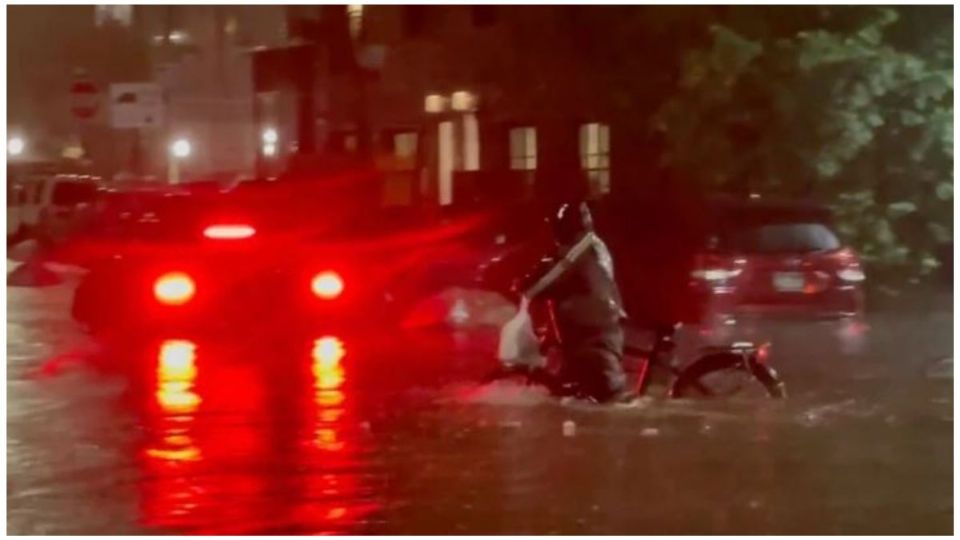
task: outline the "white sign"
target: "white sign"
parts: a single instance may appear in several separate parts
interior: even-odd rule
[[[162,125],[164,109],[162,88],[156,83],[121,83],[110,85],[110,116],[112,128],[143,128],[158,127]]]

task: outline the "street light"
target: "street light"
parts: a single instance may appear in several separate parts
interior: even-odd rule
[[[191,143],[184,138],[174,140],[170,146],[171,159],[168,160],[168,180],[170,184],[175,184],[179,183],[179,161],[190,156],[192,149]]]
[[[187,157],[191,154],[192,148],[190,142],[186,139],[181,138],[176,140],[172,143],[170,148],[173,156],[177,158],[182,159]]]
[[[8,141],[8,155],[13,156],[17,156],[21,155],[24,151],[26,146],[26,142],[23,138],[18,136],[13,136]]]

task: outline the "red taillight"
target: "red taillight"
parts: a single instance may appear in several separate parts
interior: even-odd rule
[[[155,298],[162,304],[171,305],[181,305],[190,301],[194,296],[196,291],[196,287],[192,278],[184,272],[171,272],[161,276],[155,281],[153,289]]]
[[[690,274],[692,278],[710,283],[723,282],[736,277],[742,273],[742,270],[735,261],[727,257],[709,254],[704,254],[697,257],[695,263],[695,267]]]
[[[771,344],[769,343],[765,343],[758,347],[756,356],[757,362],[761,364],[765,364],[769,361]]]
[[[828,259],[835,268],[836,276],[845,282],[852,283],[858,283],[864,281],[866,276],[862,268],[858,257],[850,248],[844,248],[828,256]]]
[[[252,226],[244,224],[218,224],[209,226],[204,229],[203,234],[206,238],[221,240],[232,240],[249,238],[255,235],[256,231]]]
[[[315,275],[311,282],[311,290],[317,297],[328,300],[336,298],[340,296],[344,289],[344,284],[342,278],[335,271],[325,271]]]

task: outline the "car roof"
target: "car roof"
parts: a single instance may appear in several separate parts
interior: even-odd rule
[[[829,207],[816,201],[806,200],[788,200],[780,198],[739,198],[728,196],[716,196],[710,198],[708,203],[713,217],[723,223],[736,224],[774,223],[807,221],[829,223],[833,221],[832,211]]]

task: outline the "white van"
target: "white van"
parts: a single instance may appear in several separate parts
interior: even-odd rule
[[[8,242],[14,237],[22,237],[28,233],[43,237],[48,240],[58,240],[69,234],[79,225],[78,221],[86,214],[95,200],[101,183],[99,178],[91,175],[67,174],[27,174],[13,178],[8,176],[7,191],[7,230]]]

